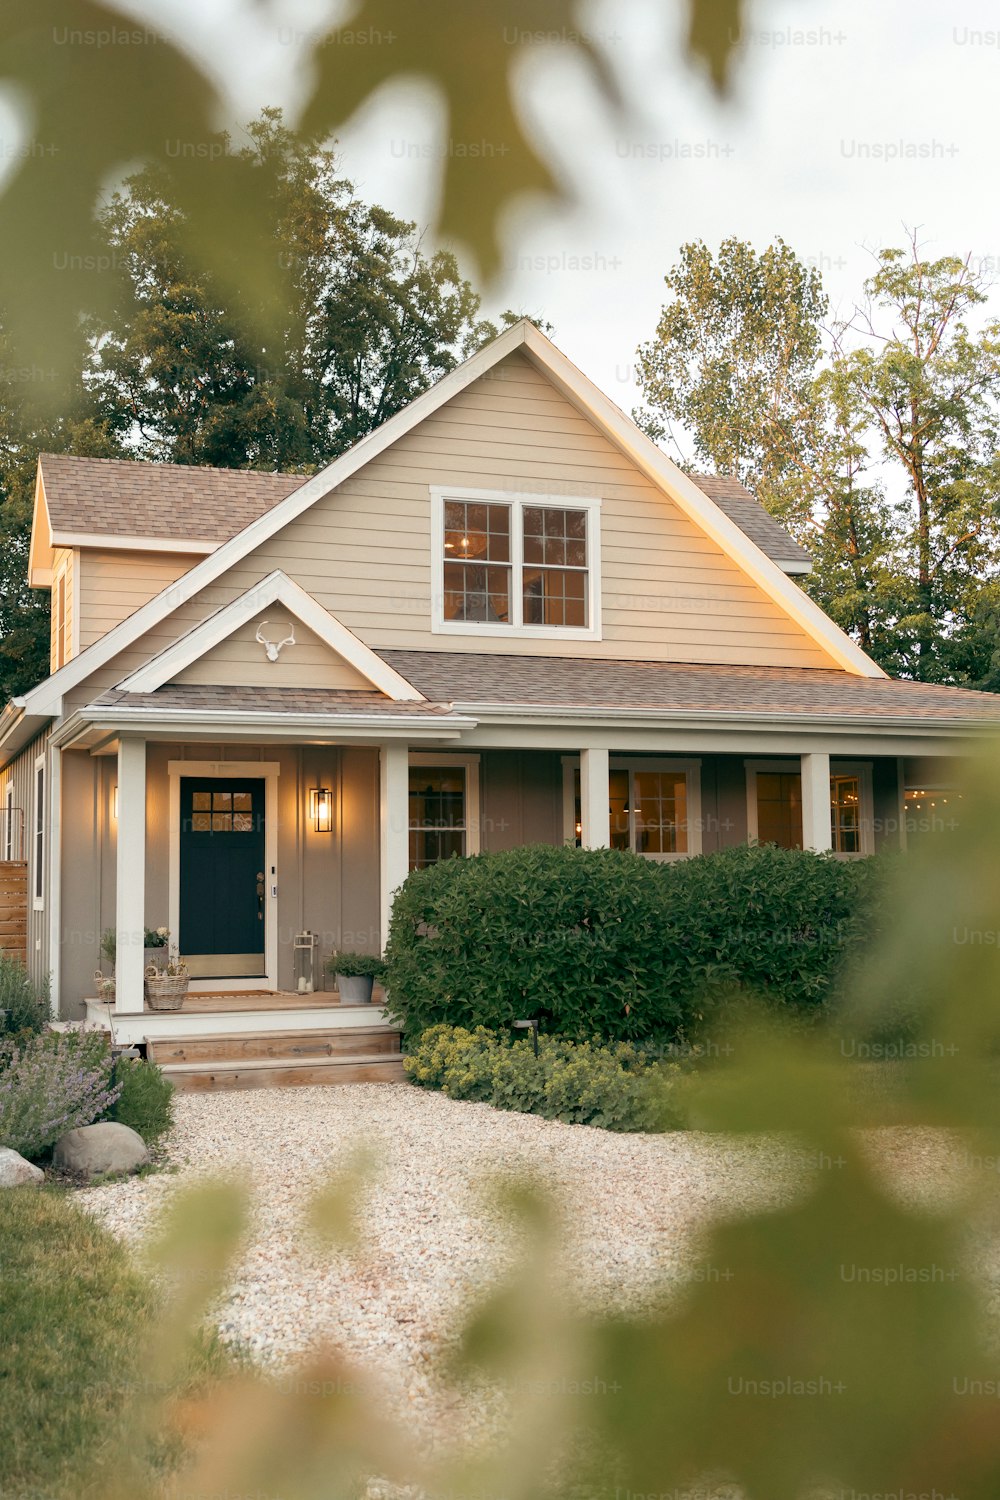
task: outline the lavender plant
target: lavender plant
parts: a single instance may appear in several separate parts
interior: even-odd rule
[[[0,1043],[0,1145],[11,1147],[32,1161],[43,1155],[68,1130],[88,1124],[107,1113],[120,1094],[121,1086],[111,1086],[111,1059],[107,1040],[101,1032],[79,1030],[62,1033],[49,1030],[20,1043],[9,1040]]]

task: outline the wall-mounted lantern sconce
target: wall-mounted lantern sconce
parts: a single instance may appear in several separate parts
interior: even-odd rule
[[[119,789],[117,783],[112,790],[112,816],[113,820],[117,821],[119,816]]]
[[[331,832],[333,828],[333,798],[331,790],[325,787],[316,787],[310,790],[310,815],[316,832]]]

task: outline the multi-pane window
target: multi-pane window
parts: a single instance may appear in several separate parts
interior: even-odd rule
[[[510,620],[511,574],[510,505],[448,500],[444,504],[444,616],[445,620],[506,623]]]
[[[831,776],[831,832],[832,848],[835,852],[855,854],[861,852],[861,795],[860,778],[856,775],[836,775]]]
[[[758,772],[756,780],[757,804],[758,842],[762,844],[775,844],[785,849],[802,848],[803,840],[801,787],[801,774],[796,772]]]
[[[688,777],[685,769],[667,769],[633,766],[628,768],[611,768],[609,774],[609,833],[611,848],[632,851],[652,858],[689,853]],[[580,842],[582,833],[580,775],[577,769],[574,774],[576,841]]]
[[[536,503],[528,499],[464,498],[458,495],[441,497],[441,622],[446,626],[481,625],[498,632],[562,630],[589,631],[594,623],[592,597],[593,535],[590,502],[581,505]]]
[[[192,796],[191,828],[193,832],[253,832],[255,827],[252,792],[226,791],[193,791]]]
[[[523,537],[522,571],[523,622],[527,625],[586,628],[588,623],[587,513],[581,510],[524,505],[522,512]]]
[[[455,855],[462,856],[467,852],[467,816],[466,771],[463,766],[417,766],[411,766],[409,773],[409,864],[411,869],[419,869]]]

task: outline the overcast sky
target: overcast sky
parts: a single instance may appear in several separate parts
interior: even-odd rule
[[[684,240],[702,237],[713,248],[728,234],[750,239],[760,250],[779,233],[802,257],[820,265],[833,303],[847,312],[870,265],[869,247],[902,242],[904,225],[918,225],[931,251],[967,253],[1000,274],[1000,235],[996,187],[996,102],[1000,77],[1000,7],[987,0],[945,6],[917,0],[762,0],[752,5],[733,100],[721,106],[703,81],[679,64],[676,41],[683,8],[652,0],[611,0],[581,10],[582,25],[606,54],[646,119],[642,129],[623,133],[601,103],[587,77],[554,48],[534,47],[520,81],[528,116],[550,144],[583,197],[574,210],[521,210],[506,226],[506,273],[485,297],[489,311],[509,305],[549,318],[558,344],[626,410],[634,404],[633,364],[636,345],[653,334],[663,294],[662,277]],[[129,0],[135,13],[168,30],[182,19],[225,89],[235,118],[250,116],[264,103],[280,103],[293,115],[309,81],[304,59],[309,33],[338,11],[325,0],[275,0],[250,6],[235,0]],[[426,143],[431,155],[444,127],[439,107],[411,86],[385,91],[339,134],[344,168],[366,197],[422,224],[432,211],[437,187],[434,163],[402,156],[399,141]],[[664,33],[663,11],[675,19]]]

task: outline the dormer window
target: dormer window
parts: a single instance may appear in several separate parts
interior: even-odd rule
[[[599,639],[599,500],[588,498],[518,494],[462,489],[432,491],[434,564],[434,629],[440,633]]]

